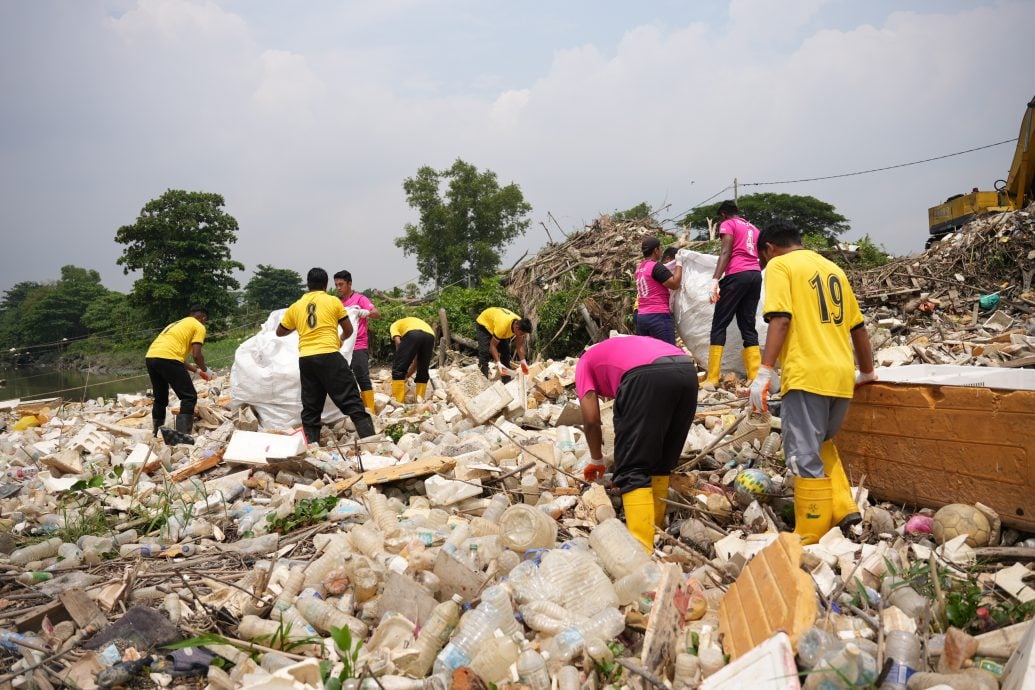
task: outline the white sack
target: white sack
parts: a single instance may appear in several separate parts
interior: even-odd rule
[[[718,259],[716,255],[703,254],[685,249],[677,251],[676,259],[683,268],[681,287],[672,293],[671,304],[677,334],[703,368],[707,366],[711,326],[714,307],[707,298]],[[743,343],[735,318],[727,328],[727,338],[722,360],[722,372],[734,371],[743,376],[745,371],[741,357]],[[756,325],[760,344],[764,345],[766,334],[766,325],[761,315],[764,293],[764,283],[756,316]]]
[[[253,408],[263,429],[280,430],[298,427],[301,423],[301,389],[298,362],[298,335],[296,330],[284,337],[276,336],[276,329],[287,309],[280,309],[271,313],[258,334],[246,340],[237,348],[230,376],[231,408],[235,409],[246,404]],[[345,308],[353,326],[353,335],[345,341],[340,351],[350,364],[358,326],[357,307]],[[340,420],[343,415],[328,397],[321,417],[325,424]]]

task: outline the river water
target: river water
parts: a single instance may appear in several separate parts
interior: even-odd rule
[[[95,374],[74,370],[60,370],[40,368],[8,369],[0,368],[0,381],[7,381],[0,388],[0,401],[17,398],[30,399],[60,397],[67,401],[72,401],[102,397],[113,398],[119,393],[140,393],[149,388],[150,384],[146,372],[130,373],[118,375],[106,374]]]

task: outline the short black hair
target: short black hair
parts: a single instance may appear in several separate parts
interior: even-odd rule
[[[207,308],[203,305],[199,303],[194,303],[190,308],[188,313],[191,314],[198,313],[202,313],[208,316],[208,312]]]
[[[307,275],[307,286],[310,291],[317,290],[326,290],[328,283],[328,274],[323,268],[315,267],[310,269]]]
[[[644,257],[650,256],[660,245],[660,240],[656,237],[651,236],[642,240],[641,245],[642,253]]]
[[[532,325],[530,319],[526,318],[522,318],[517,320],[516,327],[520,329],[523,333],[530,334],[532,330]]]
[[[765,225],[758,238],[757,242],[757,246],[761,248],[766,245],[771,245],[779,247],[790,247],[801,244],[802,237],[800,230],[789,221],[785,219],[775,219]]]
[[[677,251],[677,248],[673,245],[669,245],[663,250],[662,257],[663,261],[675,259]]]
[[[739,215],[739,210],[736,201],[732,200],[724,200],[719,206],[716,213],[732,216]]]
[[[346,282],[352,282],[352,276],[350,272],[346,270],[341,270],[334,274],[333,278],[336,280],[342,280]]]

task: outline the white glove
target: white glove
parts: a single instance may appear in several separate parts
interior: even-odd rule
[[[523,374],[528,375],[529,371],[529,367],[526,360],[522,359],[520,363],[520,368]]]
[[[869,373],[858,372],[856,378],[855,385],[856,387],[877,381],[878,378],[875,372],[871,370]]]
[[[499,373],[501,377],[511,377],[514,373],[504,365],[502,363],[498,363]]]
[[[366,309],[360,308],[356,310],[356,314],[358,318],[366,318],[370,316],[370,311]]]
[[[206,381],[210,381],[212,377],[208,369],[206,368],[204,369],[199,367],[197,370],[198,373],[201,378]]]
[[[720,292],[719,283],[718,279],[713,279],[710,287],[708,293],[708,299],[711,304],[715,304],[719,300],[720,296]]]
[[[766,365],[761,365],[755,378],[751,385],[750,390],[749,402],[751,409],[757,412],[764,412],[768,411],[768,399],[771,388],[780,389],[780,379],[778,374],[773,368]]]

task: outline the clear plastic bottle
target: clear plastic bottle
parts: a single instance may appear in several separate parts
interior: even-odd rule
[[[610,576],[616,580],[634,572],[651,560],[639,542],[619,519],[614,518],[606,520],[595,527],[589,537],[590,546],[601,561]]]
[[[524,503],[531,505],[535,505],[538,501],[540,493],[540,487],[538,478],[530,471],[521,477],[520,485]]]
[[[701,675],[700,660],[697,656],[684,652],[678,654],[675,663],[675,667],[672,690],[690,690],[697,687],[702,679]]]
[[[496,626],[508,637],[521,636],[522,629],[515,617],[510,592],[504,584],[497,584],[487,588],[482,592],[481,599],[484,606],[492,608],[495,615]]]
[[[533,648],[529,642],[522,639],[521,644],[522,650],[517,662],[517,670],[520,683],[527,686],[533,690],[551,690],[551,678],[547,669],[545,660],[541,654]]]
[[[891,660],[891,667],[879,690],[906,690],[908,679],[916,672],[920,664],[920,641],[914,634],[898,630],[893,630],[886,633],[885,639],[886,649],[886,657]]]
[[[444,647],[435,660],[433,668],[435,676],[441,673],[450,673],[458,667],[470,665],[474,651],[495,629],[494,622],[490,614],[483,610],[475,609],[468,612],[465,616],[452,640]]]
[[[653,561],[649,561],[637,570],[615,581],[613,586],[619,605],[628,605],[638,600],[646,592],[653,591],[660,579],[661,571],[657,564]]]
[[[497,493],[490,499],[489,504],[486,508],[482,516],[486,520],[497,525],[504,511],[509,507],[510,503],[506,493]]]
[[[510,667],[518,660],[520,649],[515,641],[497,629],[494,634],[480,644],[472,659],[471,668],[482,679],[487,682],[496,683],[508,676]]]
[[[581,676],[577,667],[570,665],[563,665],[557,672],[557,690],[580,690],[581,686]]]
[[[425,677],[431,668],[436,656],[448,642],[459,621],[463,599],[458,595],[454,594],[451,600],[440,603],[432,610],[419,633],[415,645],[419,653],[416,657],[409,661],[403,670],[416,677]]]
[[[625,616],[616,608],[606,608],[587,622],[569,628],[563,631],[550,640],[546,649],[552,659],[564,662],[570,661],[574,656],[583,650],[587,638],[595,637],[605,640],[613,639],[625,629]]]
[[[556,545],[557,529],[557,522],[544,513],[531,506],[523,504],[517,504],[508,508],[500,518],[501,532],[506,546],[512,550],[522,553],[530,549],[541,548],[552,548]]]
[[[930,602],[912,587],[907,580],[892,576],[886,576],[881,583],[881,595],[887,605],[893,605],[902,610],[908,616],[918,620],[930,606]]]
[[[367,625],[362,621],[338,609],[327,601],[315,596],[299,596],[295,603],[295,607],[306,621],[319,631],[323,633],[329,633],[332,627],[349,629],[354,639],[366,639],[369,630]]]
[[[271,614],[271,618],[278,619],[281,612],[291,607],[297,598],[304,585],[305,573],[304,568],[300,566],[294,566],[289,571],[289,573],[282,587],[281,593],[274,602]]]
[[[387,539],[393,537],[399,533],[400,529],[397,516],[388,506],[386,496],[375,489],[371,489],[365,495],[366,503],[371,516],[374,522]]]
[[[878,672],[875,659],[870,655],[860,650],[858,646],[852,643],[847,643],[833,654],[824,658],[810,673],[803,684],[803,690],[840,690],[870,686],[876,680]]]
[[[350,555],[352,550],[347,538],[343,535],[336,535],[329,543],[321,556],[309,564],[305,571],[303,585],[307,587],[322,584],[326,577],[333,571],[342,567],[346,559]]]
[[[14,551],[10,554],[9,559],[10,563],[17,565],[24,565],[29,563],[43,560],[57,555],[59,549],[63,542],[61,538],[57,537],[53,537],[42,542],[21,548]]]

